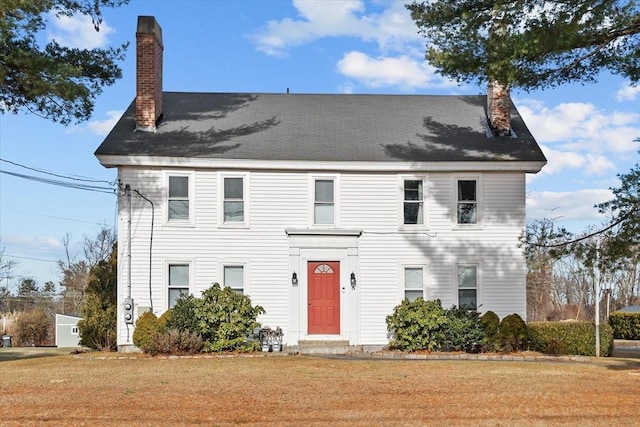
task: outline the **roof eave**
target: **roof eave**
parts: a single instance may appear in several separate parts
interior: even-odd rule
[[[263,160],[180,157],[134,156],[110,155],[97,155],[101,164],[106,168],[122,167],[203,168],[221,170],[275,170],[298,171],[333,171],[356,172],[410,172],[423,171],[427,172],[500,171],[516,171],[528,173],[538,173],[547,161],[498,160],[478,161],[449,161],[419,162],[397,161],[339,161]]]

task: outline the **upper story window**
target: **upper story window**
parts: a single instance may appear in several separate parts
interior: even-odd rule
[[[171,221],[190,220],[189,201],[189,176],[168,176],[168,220]]]
[[[478,196],[477,185],[478,181],[474,179],[457,179],[457,224],[478,224]]]
[[[180,295],[187,294],[189,293],[189,272],[190,268],[189,264],[169,264],[168,269],[168,308],[172,308]]]
[[[224,286],[229,287],[237,293],[242,295],[244,292],[244,266],[240,265],[224,265],[223,268],[223,280]]]
[[[406,225],[424,225],[424,182],[420,179],[404,179],[403,204],[403,223]]]
[[[244,177],[224,177],[224,181],[223,220],[224,223],[245,223]]]
[[[471,310],[476,310],[478,303],[477,299],[478,293],[478,269],[477,265],[458,265],[457,268],[458,307],[464,307]]]
[[[334,179],[316,179],[314,182],[314,224],[319,225],[331,225],[335,224],[335,209],[334,186]]]
[[[423,267],[404,267],[404,298],[409,299],[407,300],[412,301],[420,297],[424,297],[424,271]]]

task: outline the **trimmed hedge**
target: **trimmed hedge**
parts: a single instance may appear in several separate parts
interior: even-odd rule
[[[612,312],[609,317],[609,323],[613,330],[613,336],[615,339],[636,340],[640,340],[640,313],[620,312]]]
[[[568,322],[533,322],[528,324],[530,350],[537,351],[548,354],[561,355],[574,355],[595,356],[595,324],[591,322],[585,322],[572,321]],[[600,350],[601,356],[610,356],[613,348],[613,333],[610,325],[600,325]]]

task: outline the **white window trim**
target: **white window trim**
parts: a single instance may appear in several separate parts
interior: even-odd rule
[[[309,174],[308,192],[309,196],[309,224],[315,228],[334,228],[340,226],[340,182],[339,175],[335,174]],[[315,180],[333,180],[334,190],[334,224],[315,224]]]
[[[164,172],[164,177],[165,187],[163,196],[164,207],[163,211],[164,223],[166,226],[177,227],[193,227],[195,224],[195,210],[196,206],[195,199],[195,172],[174,171],[168,170]],[[188,177],[188,190],[189,212],[189,219],[169,219],[169,177]]]
[[[194,263],[192,259],[172,259],[164,261],[163,282],[163,299],[164,303],[163,305],[166,311],[169,307],[169,265],[189,265],[189,278],[188,293],[193,295],[194,291]]]
[[[71,329],[71,334],[74,335],[79,335],[79,331],[78,326],[72,326]]]
[[[239,260],[230,259],[226,260],[219,261],[218,266],[218,272],[219,280],[217,281],[223,289],[226,286],[224,282],[224,267],[243,267],[243,295],[250,295],[250,288],[248,280],[249,274],[248,261],[244,260]]]
[[[477,260],[468,260],[470,261],[463,260],[455,263],[453,274],[454,300],[455,307],[460,307],[459,296],[458,269],[459,267],[472,266],[476,267],[476,311],[481,311],[481,306],[483,305],[482,294],[482,284],[483,280],[482,263]],[[462,288],[465,289],[471,289],[469,288]]]
[[[218,220],[220,228],[250,228],[250,173],[246,172],[242,173],[222,173],[218,173],[218,212],[219,210]],[[243,178],[243,192],[244,214],[244,222],[231,222],[225,223],[224,218],[224,203],[225,199],[224,194],[224,178]]]
[[[398,225],[400,230],[425,230],[429,229],[429,220],[428,199],[429,190],[428,186],[429,180],[428,174],[422,175],[398,175],[398,185],[399,189],[398,194]],[[423,189],[423,224],[404,224],[404,182],[407,180],[411,180],[422,181]]]
[[[453,229],[467,229],[471,228],[476,229],[481,229],[483,225],[483,198],[484,200],[483,191],[484,186],[483,183],[483,176],[480,174],[462,174],[453,176],[451,187],[452,193],[452,225]],[[466,180],[476,180],[476,198],[477,220],[475,224],[462,224],[457,222],[458,208],[458,181],[463,181]]]
[[[401,302],[404,300],[405,294],[405,268],[421,268],[423,271],[422,282],[423,296],[422,294],[423,299],[427,300],[429,296],[428,294],[427,281],[427,264],[423,261],[417,261],[419,260],[412,261],[409,260],[405,261],[401,261],[398,265],[398,291],[399,289],[398,297],[398,301]]]

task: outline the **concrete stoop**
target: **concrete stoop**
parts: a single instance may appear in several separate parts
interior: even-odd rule
[[[348,340],[339,340],[335,341],[331,340],[300,340],[297,346],[287,346],[285,350],[292,353],[304,354],[311,355],[315,354],[334,355],[347,354],[352,350],[352,346],[350,346]]]

